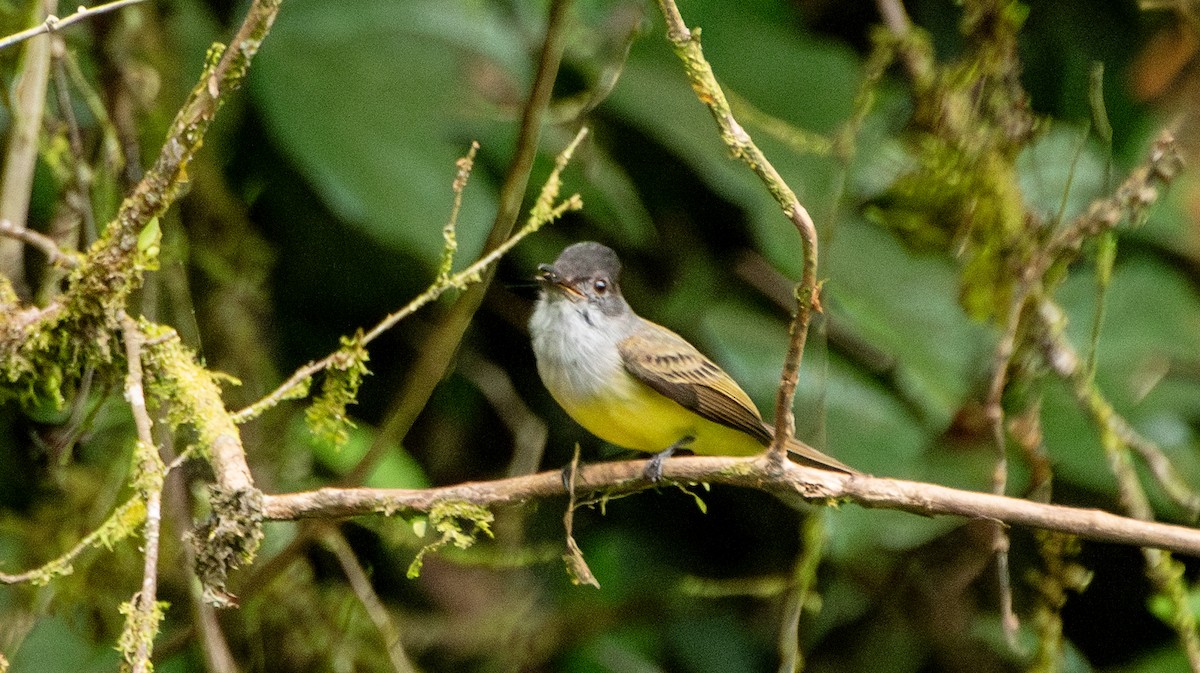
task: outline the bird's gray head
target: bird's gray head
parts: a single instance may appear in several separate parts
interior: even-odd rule
[[[549,301],[564,299],[573,303],[585,302],[608,316],[617,316],[629,310],[620,290],[619,279],[621,264],[615,252],[602,244],[586,241],[566,247],[553,264],[540,264],[537,278],[543,290],[543,297]]]

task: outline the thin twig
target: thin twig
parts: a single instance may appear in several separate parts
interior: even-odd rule
[[[60,248],[54,240],[39,232],[17,225],[6,219],[0,219],[0,236],[8,237],[22,241],[35,247],[48,257],[51,263],[68,269],[73,269],[79,265],[77,258]]]
[[[1154,513],[1130,457],[1132,428],[1120,417],[1097,387],[1093,378],[1063,335],[1062,311],[1046,300],[1038,310],[1039,326],[1047,361],[1053,363],[1053,369],[1070,383],[1080,405],[1092,418],[1099,431],[1102,446],[1116,482],[1121,504],[1132,518],[1152,522]],[[1143,548],[1147,575],[1158,592],[1167,597],[1172,605],[1171,623],[1179,637],[1193,673],[1200,673],[1200,634],[1183,577],[1182,566],[1170,556],[1169,550]],[[1182,495],[1174,492],[1176,486],[1192,498],[1196,498],[1177,477],[1163,482],[1164,490],[1176,500]],[[1140,440],[1141,445],[1154,446],[1146,440]]]
[[[564,531],[567,549],[563,559],[572,582],[577,585],[588,585],[598,589],[600,585],[587,563],[574,537],[574,514],[578,507],[577,496],[577,486],[580,464],[580,448],[577,442],[574,449],[573,457],[565,477],[565,485],[568,496],[568,503],[563,517]],[[560,472],[560,479],[564,476]]]
[[[73,250],[79,249],[81,239],[79,230],[81,225],[89,243],[97,236],[97,229],[92,199],[93,170],[87,160],[81,131],[72,104],[70,89],[70,76],[65,63],[70,60],[62,36],[56,34],[52,39],[52,78],[60,115],[65,123],[71,154],[70,168],[71,172],[71,183],[65,197],[66,203],[79,218],[68,235],[70,239],[68,247]]]
[[[708,107],[718,127],[722,139],[735,157],[745,162],[760,178],[800,234],[803,247],[803,262],[801,278],[794,291],[797,309],[789,329],[790,337],[775,405],[775,437],[770,450],[773,460],[780,464],[786,460],[786,445],[794,436],[794,416],[793,407],[799,371],[812,310],[820,312],[819,289],[817,282],[818,240],[816,228],[808,212],[773,166],[732,114],[728,101],[703,54],[698,33],[688,29],[674,0],[659,0],[659,5],[667,24],[667,36],[684,65],[684,69],[699,100]]]
[[[1143,460],[1166,495],[1187,512],[1192,519],[1200,515],[1200,495],[1191,489],[1159,446],[1139,433],[1111,405],[1099,390],[1076,350],[1062,334],[1061,325],[1055,324],[1062,313],[1056,306],[1045,300],[1038,312],[1040,333],[1044,340],[1043,347],[1054,370],[1070,384],[1078,402],[1091,416],[1104,435],[1112,435],[1126,449],[1133,449]],[[1143,503],[1144,498],[1130,495],[1124,502],[1131,515],[1148,517],[1152,514],[1148,503]]]
[[[382,637],[393,669],[398,673],[416,673],[417,669],[404,651],[399,627],[375,591],[366,572],[343,534],[330,525],[323,536],[324,543],[335,555],[352,589],[369,617]]]
[[[1006,495],[1008,479],[1007,438],[1003,398],[1008,372],[1016,347],[1017,338],[1021,325],[1021,319],[1031,291],[1031,284],[1024,280],[1016,285],[1005,320],[1003,333],[998,341],[993,355],[992,374],[984,407],[986,416],[991,428],[993,442],[996,454],[992,477],[993,494]],[[1015,650],[1020,622],[1014,610],[1009,562],[1009,539],[1006,527],[998,522],[993,527],[993,553],[995,561],[1001,625],[1009,646]]]
[[[15,584],[29,582],[36,584],[44,584],[54,577],[70,573],[73,561],[86,551],[100,544],[111,545],[120,539],[119,534],[128,530],[130,523],[138,523],[141,519],[139,496],[134,496],[117,507],[101,525],[84,537],[70,549],[56,558],[36,568],[26,571],[12,574],[0,573],[0,584]]]
[[[138,4],[146,0],[115,0],[115,1],[87,8],[81,6],[74,14],[61,18],[51,15],[38,25],[0,39],[0,49],[6,48],[41,34],[59,31],[84,20],[131,5]]]
[[[695,456],[664,460],[664,479],[686,483],[715,483],[755,489],[793,499],[799,497],[820,503],[844,499],[866,507],[894,509],[928,516],[951,515],[1067,532],[1089,540],[1164,549],[1200,558],[1200,529],[1133,519],[1097,510],[1053,505],[923,483],[859,475],[848,475],[787,462],[779,472],[761,457],[746,458]],[[264,496],[264,519],[273,520],[426,512],[440,502],[456,500],[485,507],[518,504],[540,498],[565,496],[561,471],[548,471],[532,475],[485,482],[471,482],[430,489],[325,488],[313,491]],[[636,492],[656,487],[643,478],[644,460],[588,464],[578,469],[577,480],[579,491],[602,491],[608,495]]]
[[[0,218],[17,224],[26,222],[30,203],[50,73],[51,47],[49,37],[42,37],[32,41],[24,47],[20,70],[14,85],[11,99],[8,143],[4,156],[3,171],[0,177]],[[0,240],[0,275],[6,276],[19,297],[28,298],[30,294],[25,275],[23,251],[17,240]],[[33,3],[35,16],[40,17],[47,13],[48,0],[39,0]]]
[[[153,640],[157,633],[160,614],[157,598],[157,569],[162,511],[162,492],[165,474],[165,468],[153,439],[152,424],[147,408],[143,383],[142,352],[144,337],[136,321],[123,312],[121,316],[128,371],[124,393],[132,411],[138,438],[138,446],[135,450],[138,487],[146,503],[143,549],[144,560],[142,585],[135,597],[126,621],[126,631],[122,638],[123,645],[132,645],[132,652],[126,651],[132,673],[149,673],[152,669]]]
[[[436,299],[449,290],[482,282],[484,272],[522,240],[565,212],[579,208],[581,204],[577,196],[572,196],[551,209],[549,219],[533,218],[513,236],[466,268],[454,274],[435,281],[432,285],[402,308],[385,317],[365,334],[360,341],[360,345],[365,346],[399,322]],[[234,421],[240,423],[250,420],[277,404],[288,396],[290,392],[313,375],[329,367],[339,355],[337,351],[324,358],[309,363],[301,367],[267,396],[231,415]],[[563,167],[587,133],[584,126],[560,156],[560,163]]]
[[[1041,278],[1052,263],[1058,261],[1072,261],[1077,255],[1084,241],[1100,233],[1113,229],[1124,217],[1141,212],[1158,199],[1158,186],[1170,183],[1183,169],[1183,159],[1176,139],[1170,131],[1164,129],[1152,144],[1148,158],[1132,172],[1110,197],[1094,201],[1086,212],[1077,216],[1054,236],[1035,275]]]

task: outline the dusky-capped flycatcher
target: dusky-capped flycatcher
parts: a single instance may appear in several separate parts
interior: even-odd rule
[[[542,289],[529,325],[539,374],[551,394],[570,416],[594,435],[617,446],[656,454],[647,466],[645,475],[653,481],[661,478],[662,461],[680,447],[704,455],[751,455],[762,451],[773,440],[773,429],[764,423],[758,409],[734,379],[681,336],[634,313],[622,295],[619,284],[620,262],[613,250],[596,242],[580,242],[567,247],[553,264],[539,264],[538,280]],[[795,439],[787,444],[788,451],[803,464],[853,474],[856,470]]]

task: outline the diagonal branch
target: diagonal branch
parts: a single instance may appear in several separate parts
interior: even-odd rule
[[[535,210],[524,227],[466,268],[454,274],[440,277],[423,292],[400,309],[388,315],[362,336],[359,345],[365,346],[399,322],[452,289],[460,289],[480,283],[496,261],[506,254],[522,240],[565,213],[580,208],[582,203],[576,194],[557,204],[552,203],[558,193],[558,176],[588,132],[587,127],[582,127],[567,147],[558,156],[556,166],[547,182],[539,201],[545,203],[546,208],[539,212]],[[328,368],[335,363],[341,351],[336,351],[325,358],[311,362],[301,367],[267,396],[232,415],[234,421],[238,423],[249,421],[286,398],[313,375]]]

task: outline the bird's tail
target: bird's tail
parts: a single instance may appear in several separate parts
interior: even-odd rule
[[[790,457],[797,462],[804,465],[856,475],[862,472],[847,465],[796,439],[792,439],[786,445]]]

